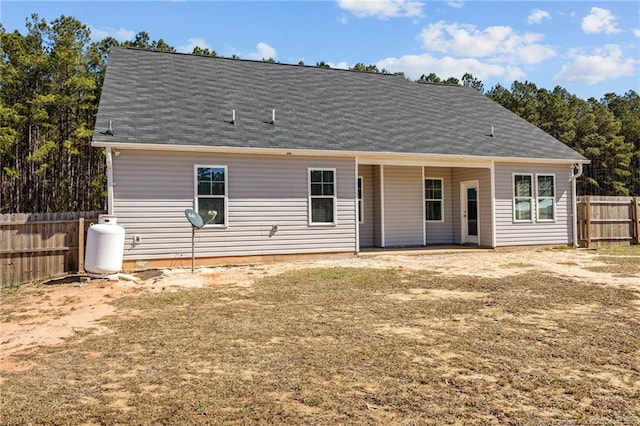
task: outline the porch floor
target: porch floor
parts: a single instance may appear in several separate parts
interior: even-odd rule
[[[369,257],[392,254],[397,255],[420,255],[437,254],[463,252],[490,252],[495,250],[492,248],[481,247],[474,245],[433,245],[431,246],[399,247],[390,247],[386,248],[372,247],[362,248],[358,254],[358,256]]]

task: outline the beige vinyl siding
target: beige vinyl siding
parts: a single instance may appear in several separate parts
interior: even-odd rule
[[[422,167],[384,166],[384,221],[385,245],[389,247],[398,246],[414,246],[423,244],[423,231],[424,219],[423,206],[424,200],[422,176]]]
[[[489,168],[454,168],[452,171],[452,189],[454,201],[453,206],[453,219],[454,243],[458,244],[461,243],[461,217],[460,202],[461,198],[460,193],[460,183],[464,181],[478,180],[479,185],[478,192],[478,225],[479,229],[478,242],[478,246],[492,246],[492,241],[491,180],[491,173]]]
[[[495,203],[496,225],[496,246],[551,244],[568,244],[572,242],[572,230],[571,183],[570,179],[571,173],[571,165],[540,165],[528,164],[496,163],[495,174],[496,199]],[[555,220],[551,222],[513,222],[513,173],[518,174],[532,174],[534,183],[532,214],[535,219],[536,213],[535,174],[555,174]]]
[[[453,244],[453,219],[452,173],[451,168],[435,167],[424,167],[424,175],[425,179],[432,178],[443,178],[443,222],[425,221],[426,245],[439,244]]]
[[[193,207],[194,191],[194,165],[224,165],[228,167],[228,201],[227,224],[225,228],[206,227],[196,232],[196,256],[229,256],[356,251],[354,159],[315,157],[238,155],[122,150],[114,160],[114,212],[126,230],[125,259],[191,258],[191,228],[184,214],[184,209]],[[310,168],[336,168],[337,214],[337,225],[308,226],[308,169]],[[142,242],[134,246],[132,237],[137,234],[142,236]]]
[[[374,247],[374,222],[375,218],[374,213],[374,199],[373,170],[373,166],[369,165],[360,165],[358,168],[358,176],[362,178],[362,186],[363,208],[362,216],[364,220],[363,223],[359,224],[359,231],[360,247]]]
[[[374,192],[373,203],[373,228],[374,246],[379,247],[384,247],[382,233],[383,228],[382,223],[382,215],[381,215],[383,203],[382,202],[383,192],[382,179],[383,166],[377,165],[373,165],[372,168],[373,194]]]

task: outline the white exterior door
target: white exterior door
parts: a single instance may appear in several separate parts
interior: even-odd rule
[[[479,184],[477,179],[470,181],[465,181],[461,182],[460,194],[461,212],[461,243],[463,244],[467,243],[478,244],[479,226],[478,203]]]

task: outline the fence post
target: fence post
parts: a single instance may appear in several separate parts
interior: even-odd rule
[[[85,220],[83,216],[78,219],[78,272],[83,274],[84,270],[84,250],[85,228]]]
[[[633,200],[632,218],[633,220],[633,229],[634,237],[633,242],[636,244],[640,244],[640,207],[639,203],[640,201],[639,197],[634,197]]]
[[[585,205],[585,230],[586,248],[590,248],[591,236],[591,198],[588,194],[585,198],[586,207]]]

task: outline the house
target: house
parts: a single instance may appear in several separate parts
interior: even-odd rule
[[[92,145],[105,148],[108,173],[108,209],[126,229],[125,265],[173,264],[191,256],[191,227],[184,214],[185,208],[195,208],[209,224],[196,233],[197,256],[203,261],[224,257],[317,253],[358,253],[362,248],[464,244],[492,247],[532,245],[569,245],[575,241],[575,181],[587,159],[470,87],[413,83],[399,76],[129,49],[115,48],[111,50]],[[216,210],[215,220],[208,214]]]

